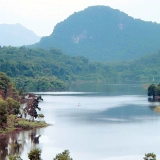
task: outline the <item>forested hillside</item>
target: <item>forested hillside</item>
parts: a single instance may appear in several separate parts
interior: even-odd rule
[[[81,82],[100,82],[115,83],[138,82],[147,82],[152,83],[153,77],[158,83],[160,80],[160,65],[160,52],[149,55],[142,58],[138,60],[133,61],[129,61],[118,63],[104,63],[92,62],[87,59],[83,57],[71,57],[62,53],[61,51],[53,48],[49,50],[37,49],[30,49],[23,47],[18,48],[12,47],[0,47],[0,71],[4,72],[14,80],[17,88],[21,87],[26,91],[48,91],[65,90],[66,83]]]
[[[157,51],[160,47],[160,24],[150,22],[146,22],[139,19],[135,19],[131,17],[124,13],[106,6],[92,6],[82,11],[74,13],[62,22],[56,25],[51,35],[47,37],[43,37],[40,42],[31,47],[40,47],[45,49],[49,49],[50,47],[59,48],[65,53],[72,56],[83,56],[90,59],[90,60],[108,62],[115,62],[125,60],[133,60],[139,58],[143,56]]]
[[[151,55],[147,55],[137,60],[125,62],[126,63],[114,63],[113,66],[114,69],[117,73],[121,79],[125,79],[125,78],[129,80],[133,80],[139,82],[139,81],[146,82],[155,83],[159,83],[160,81],[160,71],[159,73],[160,67],[160,50],[159,52],[150,54]]]
[[[65,90],[65,82],[69,83],[74,81],[81,80],[87,81],[92,80],[97,81],[103,78],[102,72],[104,72],[104,76],[107,72],[101,67],[99,67],[104,65],[89,62],[89,60],[83,57],[69,57],[68,55],[62,54],[60,50],[53,49],[52,47],[49,51],[41,49],[30,49],[23,47],[18,48],[12,47],[2,47],[0,50],[0,71],[5,72],[9,76],[15,81],[18,88],[21,87],[25,90],[34,91],[42,91]]]

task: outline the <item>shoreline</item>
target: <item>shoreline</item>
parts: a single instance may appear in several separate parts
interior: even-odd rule
[[[49,124],[44,121],[37,121],[39,120],[31,121],[24,118],[14,118],[17,116],[13,115],[9,115],[7,118],[7,126],[4,128],[0,128],[0,137],[3,136],[4,136],[13,132],[17,132],[31,130],[37,128],[41,128],[45,127],[52,126],[52,124]]]

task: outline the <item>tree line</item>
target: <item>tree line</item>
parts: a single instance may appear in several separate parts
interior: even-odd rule
[[[159,72],[160,68],[159,64],[160,60],[160,52],[154,53],[146,56],[138,60],[134,61],[129,61],[113,63],[103,63],[90,61],[86,58],[81,56],[73,57],[63,54],[60,50],[53,48],[48,49],[50,50],[38,49],[33,49],[27,48],[23,46],[18,48],[9,46],[10,47],[0,47],[0,71],[6,73],[14,82],[17,88],[22,88],[26,91],[57,91],[65,90],[67,84],[70,83],[79,81],[88,82],[104,82],[111,83],[124,82],[122,83],[131,82],[151,82],[153,78],[157,81],[159,81],[160,74]]]

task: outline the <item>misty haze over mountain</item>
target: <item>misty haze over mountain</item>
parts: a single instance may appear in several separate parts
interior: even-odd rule
[[[16,23],[18,24],[0,24],[0,46],[10,46],[8,45],[14,46],[18,46],[34,44],[34,43],[39,42],[39,41],[41,37],[37,36],[34,32],[24,27],[20,24]]]

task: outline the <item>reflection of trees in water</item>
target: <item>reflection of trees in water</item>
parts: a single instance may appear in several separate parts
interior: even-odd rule
[[[30,151],[36,148],[37,148],[37,146],[39,143],[39,137],[42,136],[38,133],[40,133],[40,130],[38,129],[34,129],[30,131],[28,135],[28,138],[30,141],[31,142]]]
[[[148,98],[148,102],[150,102],[149,108],[153,111],[154,111],[160,114],[160,98],[159,100],[160,97],[156,98]]]
[[[15,141],[11,141],[11,143],[9,145],[10,148],[9,153],[11,155],[20,155],[22,153],[23,149],[24,148],[22,143],[18,142],[16,139]]]
[[[0,139],[0,160],[6,160],[6,156],[8,155],[8,148],[9,136],[1,136]]]
[[[149,97],[148,100],[148,102],[160,102],[160,97],[159,96],[155,96],[154,98]]]
[[[149,108],[152,110],[153,110],[158,106],[160,105],[159,101],[160,103],[160,99],[153,98],[149,97],[148,100],[148,102],[150,102]]]
[[[40,131],[35,129],[33,130],[31,130],[30,136],[32,144],[39,144],[39,139],[41,135],[38,133]]]
[[[40,133],[39,129],[35,129],[28,131],[23,131],[18,133],[16,132],[12,132],[14,133],[7,135],[2,136],[4,137],[0,137],[0,160],[6,160],[8,155],[21,155],[24,150],[24,149],[29,148],[30,150],[36,147],[37,144],[39,144],[39,139],[40,135],[39,133]]]

